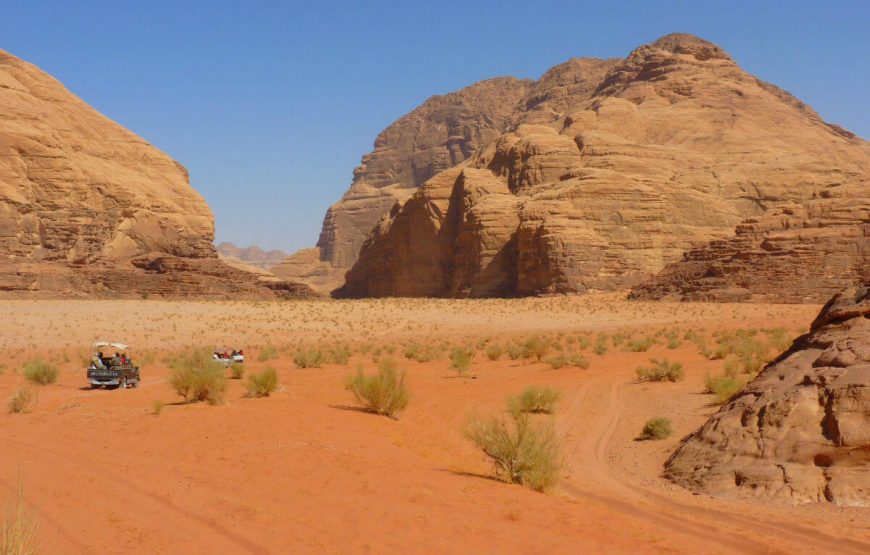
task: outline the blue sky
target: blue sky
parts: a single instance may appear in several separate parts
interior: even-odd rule
[[[870,137],[870,112],[866,104],[870,83],[870,2],[728,1],[582,2],[510,1],[366,2],[168,1],[128,2],[5,0],[0,21],[0,47],[41,67],[100,111],[140,135],[184,164],[190,171],[192,184],[205,196],[216,215],[217,239],[290,251],[315,244],[325,209],[349,186],[352,171],[381,129],[432,95],[448,92],[482,79],[503,75],[537,78],[548,68],[573,56],[623,57],[634,48],[671,32],[690,32],[721,45],[748,71],[787,90],[813,106],[825,119],[842,125],[864,137]]]

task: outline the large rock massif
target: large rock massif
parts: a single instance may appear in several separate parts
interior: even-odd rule
[[[219,261],[213,245],[213,217],[202,197],[189,185],[187,172],[182,166],[134,134],[104,117],[38,68],[0,50],[0,296],[122,296],[137,295],[239,297],[265,298],[306,296],[312,293],[307,286],[273,280],[265,283],[252,274],[233,269]]]
[[[772,499],[790,503],[829,502],[837,505],[870,507],[870,285],[849,287],[828,302],[811,326],[811,332],[795,341],[791,348],[761,372],[759,376],[718,412],[699,430],[687,438],[666,464],[666,476],[687,488],[717,496]]]
[[[325,216],[322,231],[316,247],[299,251],[271,269],[275,275],[289,279],[302,280],[326,293],[344,283],[344,273],[356,262],[361,246],[377,222],[398,201],[404,201],[426,181],[441,171],[465,161],[480,148],[497,138],[510,125],[510,118],[516,105],[530,90],[532,81],[509,78],[498,78],[481,82],[456,92],[431,98],[384,130],[375,140],[374,151],[363,156],[361,165],[355,169],[352,184],[341,200],[332,206]]]
[[[318,249],[298,253],[284,264],[288,276],[318,280],[329,289],[347,267],[346,282],[335,294],[342,296],[510,296],[635,287],[634,297],[718,300],[823,301],[836,290],[867,275],[870,210],[870,144],[836,126],[825,123],[814,111],[787,93],[746,73],[719,47],[693,36],[676,34],[635,49],[625,60],[573,59],[550,70],[537,82],[495,80],[460,91],[464,115],[456,121],[493,122],[460,132],[448,131],[434,106],[456,105],[453,94],[435,98],[385,131],[357,173],[352,190],[328,213]],[[418,141],[422,129],[439,129],[425,141]],[[499,117],[474,115],[487,106]],[[455,147],[460,135],[477,139]]]

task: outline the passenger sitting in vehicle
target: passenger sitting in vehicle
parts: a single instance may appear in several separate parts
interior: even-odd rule
[[[120,360],[121,365],[126,365],[128,361],[126,354],[122,354]]]
[[[121,364],[121,360],[120,356],[118,352],[117,351],[113,357],[112,356],[111,362],[111,366],[118,366]]]
[[[94,357],[93,362],[95,367],[100,368],[105,368],[105,365],[103,361],[102,354],[103,353],[99,353],[98,355]]]

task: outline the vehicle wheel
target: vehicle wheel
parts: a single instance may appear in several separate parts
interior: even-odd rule
[[[126,389],[127,387],[127,382],[126,377],[124,377],[120,380],[118,388],[121,389]]]
[[[98,389],[102,386],[95,384],[90,384],[90,389]]]
[[[134,388],[138,388],[140,383],[140,379],[136,379],[136,380],[132,382],[132,387]]]

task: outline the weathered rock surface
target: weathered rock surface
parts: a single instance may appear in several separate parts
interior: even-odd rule
[[[361,248],[360,255],[337,294],[348,296],[426,295],[435,296],[522,295],[627,288],[647,282],[667,267],[661,285],[638,290],[649,296],[666,294],[711,299],[817,300],[866,273],[869,144],[838,127],[826,124],[815,112],[789,94],[746,73],[724,51],[709,42],[687,35],[670,35],[635,50],[624,60],[574,59],[551,70],[517,103],[510,128],[455,167],[433,177],[409,198],[396,201]],[[685,254],[694,265],[673,267]],[[711,269],[710,260],[728,259]],[[698,276],[717,278],[698,283]]]
[[[870,506],[870,285],[849,287],[828,302],[812,325],[810,333],[796,340],[790,349],[767,367],[740,393],[708,420],[703,427],[685,439],[666,464],[666,477],[690,489],[717,496],[769,499],[790,503],[828,502],[842,506]]]
[[[265,251],[257,246],[252,246],[241,248],[230,242],[222,242],[215,247],[221,259],[228,260],[234,260],[262,270],[268,270],[272,267],[282,262],[287,256],[286,252],[276,249]]]
[[[344,274],[355,262],[362,244],[375,224],[398,201],[404,200],[426,181],[441,171],[463,162],[480,148],[493,140],[509,126],[514,107],[531,88],[531,81],[509,78],[497,78],[481,82],[456,92],[431,98],[384,130],[375,140],[374,151],[363,156],[361,165],[355,169],[352,185],[342,198],[328,210],[316,248],[299,251],[271,270],[278,277],[302,280],[327,293],[344,282]]]
[[[202,197],[189,185],[187,172],[182,166],[134,134],[104,117],[38,68],[0,50],[0,294],[40,296],[85,295],[176,295],[268,297],[310,295],[310,289],[299,284],[265,285],[254,275],[232,269],[220,262],[213,246],[213,217]]]

